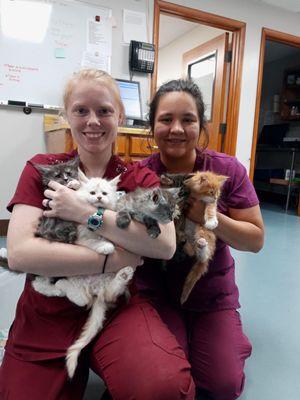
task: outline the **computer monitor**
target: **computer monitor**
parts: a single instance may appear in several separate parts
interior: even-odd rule
[[[125,108],[125,115],[127,120],[141,120],[142,118],[141,98],[140,91],[140,82],[120,79],[116,79],[120,92],[121,98]]]

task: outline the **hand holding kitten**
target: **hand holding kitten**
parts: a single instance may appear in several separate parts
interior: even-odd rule
[[[64,220],[76,222],[81,223],[85,222],[89,216],[95,212],[95,207],[94,207],[86,201],[80,198],[76,195],[75,191],[59,183],[54,181],[50,181],[47,188],[44,192],[44,196],[48,198],[42,201],[44,206],[47,206],[48,201],[47,199],[50,199],[50,208],[44,211],[43,215],[46,217],[56,217]]]

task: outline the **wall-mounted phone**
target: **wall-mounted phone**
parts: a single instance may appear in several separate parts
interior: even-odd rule
[[[152,73],[154,69],[155,52],[155,48],[153,44],[142,42],[135,41],[131,41],[129,51],[129,67],[130,71],[134,71],[148,73]]]

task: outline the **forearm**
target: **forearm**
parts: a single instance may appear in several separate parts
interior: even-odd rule
[[[142,255],[143,256],[151,258],[166,259],[170,259],[173,255],[176,249],[176,238],[174,225],[173,223],[165,224],[160,224],[161,233],[158,237],[154,239],[149,236],[144,225],[133,220],[132,220],[127,229],[118,228],[116,224],[116,212],[109,210],[105,210],[103,224],[100,229],[95,232],[98,234],[106,238],[115,244],[133,253]],[[88,208],[86,213],[81,215],[79,223],[86,224],[89,216],[93,210]]]
[[[218,226],[214,230],[214,231],[218,238],[222,240],[230,246],[238,250],[254,252],[258,252],[262,248],[264,239],[264,235],[263,228],[256,225],[250,222],[245,221],[241,221],[233,219],[221,213],[217,213],[218,215]]]
[[[131,222],[126,230],[118,228],[116,225],[116,213],[107,209],[105,216],[105,222],[103,225],[103,235],[110,240],[115,242],[120,246],[132,252],[149,258],[166,259],[170,259],[173,255],[176,249],[176,237],[174,225],[173,223],[163,224],[159,224],[161,231],[160,235],[154,239],[150,237],[144,225],[133,220]]]
[[[21,244],[12,244],[8,239],[8,255],[9,267],[13,270],[39,275],[52,277],[81,275],[99,273],[101,272],[105,257],[85,247],[81,246],[47,241],[47,240],[34,237],[23,241]]]

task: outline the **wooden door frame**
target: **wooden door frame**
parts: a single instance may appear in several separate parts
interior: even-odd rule
[[[212,100],[213,107],[212,108],[211,120],[207,120],[207,126],[210,137],[209,144],[209,148],[219,151],[223,151],[222,145],[224,145],[223,138],[219,131],[219,124],[223,122],[226,117],[224,110],[226,86],[226,66],[225,55],[229,48],[229,32],[225,32],[213,38],[200,45],[197,46],[185,52],[182,56],[182,72],[186,71],[185,77],[188,75],[188,66],[199,60],[199,51],[203,52],[206,56],[210,53],[212,48],[217,51],[215,74],[213,87]],[[215,129],[217,132],[215,137],[211,138],[211,136]],[[221,91],[217,91],[218,87],[220,87]],[[209,127],[211,123],[211,128]]]
[[[259,66],[258,75],[257,90],[255,111],[255,115],[253,131],[252,147],[251,152],[250,166],[249,177],[253,181],[254,172],[255,166],[255,159],[257,143],[258,131],[259,119],[261,100],[261,95],[263,79],[266,40],[270,40],[282,43],[291,46],[300,47],[300,36],[296,36],[273,30],[263,27],[262,32],[260,50]]]
[[[224,152],[231,155],[235,155],[236,149],[238,126],[238,121],[240,101],[242,70],[244,50],[245,35],[246,23],[206,12],[200,10],[179,5],[160,0],[154,0],[154,7],[153,43],[158,50],[159,38],[159,18],[161,13],[216,28],[232,32],[232,60],[230,70],[230,76],[227,111],[226,113],[227,133],[225,137]],[[158,62],[158,57],[155,57],[154,71],[152,75],[151,84],[151,98],[156,91]]]

